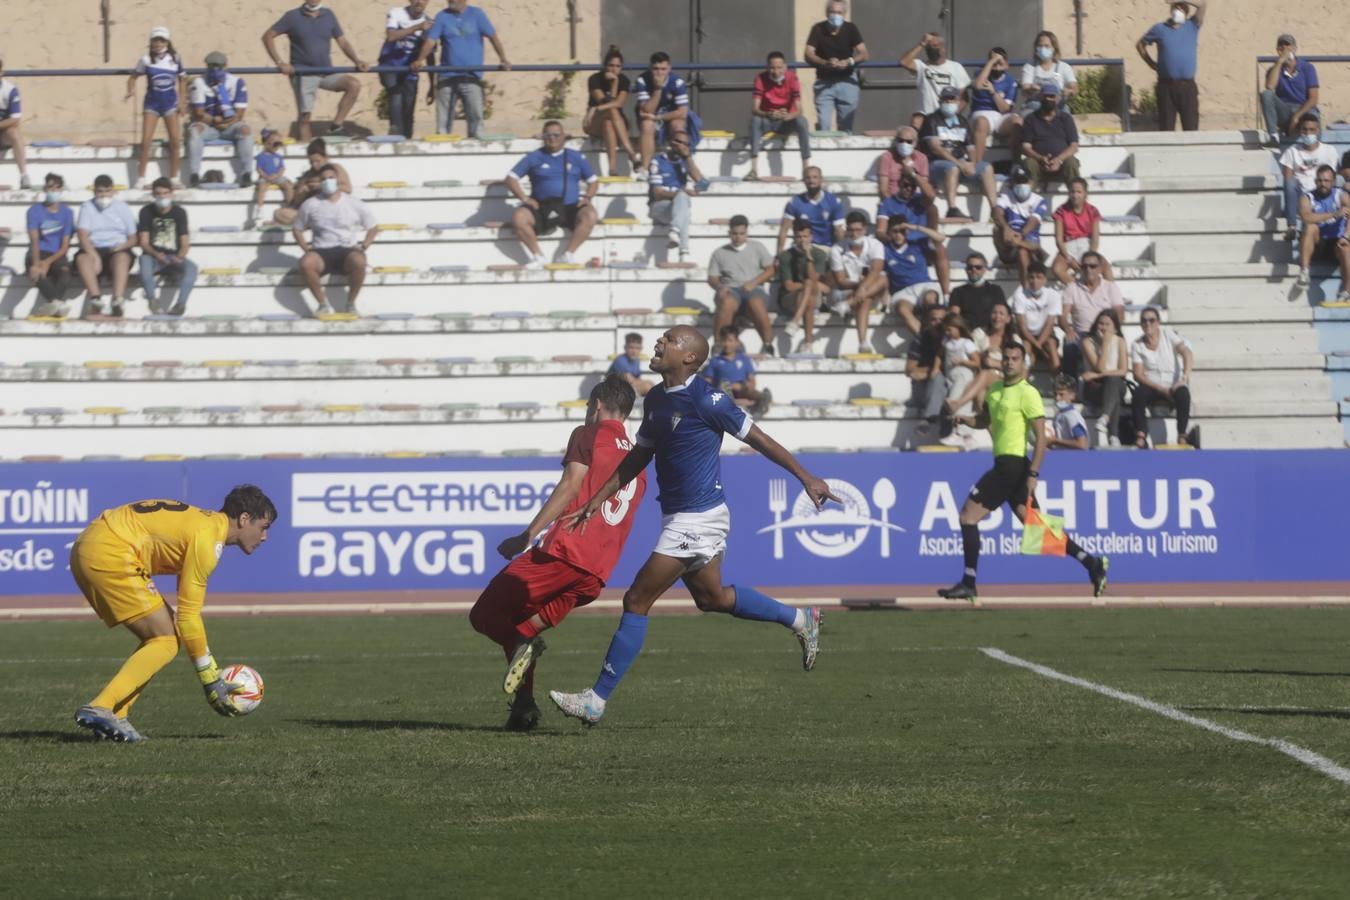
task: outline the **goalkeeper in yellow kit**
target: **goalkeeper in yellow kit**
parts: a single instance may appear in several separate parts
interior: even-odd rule
[[[211,706],[222,716],[238,715],[230,696],[240,687],[224,680],[208,647],[201,614],[208,578],[217,566],[223,547],[236,546],[249,555],[263,542],[276,517],[275,505],[257,486],[245,485],[232,489],[217,512],[170,500],[145,500],[105,511],[76,538],[70,554],[70,569],[85,599],[109,628],[123,624],[141,644],[97,697],[76,712],[75,723],[106,739],[128,743],[145,739],[127,720],[128,711],[152,678],[176,656],[180,643],[186,647]],[[177,611],[176,616],[160,596],[151,575],[177,574]]]

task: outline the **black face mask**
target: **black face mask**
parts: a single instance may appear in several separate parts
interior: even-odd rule
[[[999,80],[1006,74],[1006,70],[1000,69],[991,70],[990,78],[995,81]]]
[[[928,47],[925,51],[926,58],[930,62],[936,62],[940,59],[941,53],[940,48]]]
[[[1051,112],[1057,108],[1057,98],[1048,98],[1041,101],[1039,109],[1043,112]]]

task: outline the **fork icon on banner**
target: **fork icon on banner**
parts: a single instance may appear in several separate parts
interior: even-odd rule
[[[774,517],[773,542],[773,555],[776,560],[784,557],[782,530],[779,526],[788,507],[787,502],[788,492],[786,479],[770,479],[769,484],[769,508]]]

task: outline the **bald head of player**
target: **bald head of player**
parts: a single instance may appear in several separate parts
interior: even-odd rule
[[[671,328],[656,341],[650,365],[652,371],[662,374],[664,382],[668,387],[683,383],[689,375],[700,370],[709,356],[709,344],[704,335],[692,326],[679,325]]]

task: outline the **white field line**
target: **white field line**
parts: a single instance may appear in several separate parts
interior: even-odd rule
[[[1084,679],[1068,675],[1042,665],[1014,656],[996,648],[980,648],[980,652],[995,660],[1031,671],[1043,677],[1059,681],[1115,699],[1168,718],[1215,733],[1235,741],[1270,747],[1335,780],[1350,785],[1350,770],[1315,752],[1281,739],[1265,738],[1186,713],[1179,709]]]

